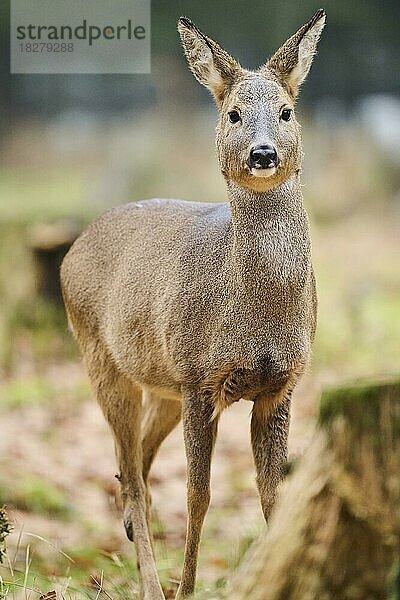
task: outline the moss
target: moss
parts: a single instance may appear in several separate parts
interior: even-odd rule
[[[398,560],[394,563],[390,577],[388,600],[400,600],[400,561]]]
[[[352,385],[335,388],[324,391],[321,398],[319,409],[319,420],[320,424],[325,425],[331,423],[334,419],[340,415],[348,417],[357,415],[357,421],[362,427],[370,429],[374,426],[379,418],[379,415],[382,399],[389,396],[398,398],[400,403],[400,380],[396,379],[391,381],[360,382]]]

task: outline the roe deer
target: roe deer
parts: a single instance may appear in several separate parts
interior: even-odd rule
[[[304,207],[300,183],[302,152],[299,126],[293,108],[300,85],[308,73],[325,20],[322,8],[302,27],[257,71],[247,70],[185,17],[177,24],[189,65],[197,80],[212,92],[219,110],[216,142],[220,167],[227,184],[228,203],[214,204],[158,199],[112,208],[92,223],[73,245],[62,264],[61,277],[65,304],[71,327],[80,345],[97,398],[114,436],[127,536],[135,543],[144,600],[164,599],[156,570],[149,527],[150,505],[148,474],[159,446],[182,418],[187,462],[188,522],[183,572],[176,598],[188,597],[194,590],[201,529],[210,499],[210,465],[220,412],[241,398],[252,401],[251,440],[264,519],[269,518],[286,459],[290,396],[308,361],[316,323],[316,298],[307,215]]]

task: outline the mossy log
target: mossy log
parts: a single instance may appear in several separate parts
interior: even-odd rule
[[[324,392],[320,405],[319,427],[308,450],[289,479],[274,513],[268,530],[250,549],[224,596],[230,600],[386,600],[400,600],[400,381],[351,386]]]

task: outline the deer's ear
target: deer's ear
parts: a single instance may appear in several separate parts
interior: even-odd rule
[[[310,69],[316,51],[316,47],[322,31],[324,27],[326,18],[325,11],[321,8],[315,14],[308,23],[304,25],[280,47],[261,70],[272,71],[285,86],[291,95],[295,98],[298,94],[299,88],[305,79]]]
[[[241,73],[241,68],[238,62],[233,58],[215,42],[210,38],[199,31],[191,21],[185,17],[181,17],[178,22],[178,29],[184,50],[190,69],[198,81],[212,92],[218,105],[222,103],[223,98],[226,91]]]

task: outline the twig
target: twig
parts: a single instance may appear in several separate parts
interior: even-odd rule
[[[99,600],[98,599],[102,590],[103,580],[104,576],[104,572],[102,569],[101,574],[101,576],[99,586],[98,592],[95,600]]]
[[[25,569],[24,584],[24,590],[25,600],[29,600],[29,599],[27,595],[27,582],[29,571],[30,565],[29,556],[30,552],[30,548],[29,543],[26,548],[25,565]]]
[[[103,570],[100,584],[97,580],[93,575],[91,575],[91,579],[94,581],[97,586],[101,585],[100,586],[98,594],[96,598],[96,600],[99,596],[99,593],[103,592],[106,596],[108,598],[111,600],[113,600],[112,596],[103,588],[102,589],[103,575]]]

